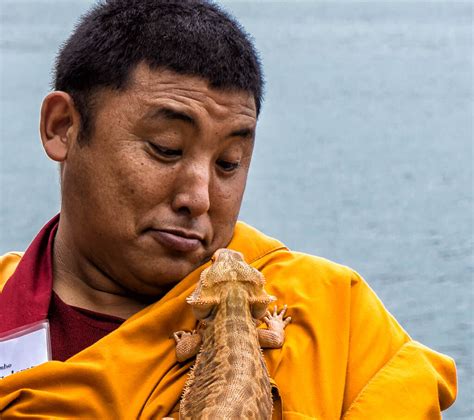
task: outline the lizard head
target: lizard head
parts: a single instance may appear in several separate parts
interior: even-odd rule
[[[239,252],[228,249],[219,249],[214,254],[212,258],[212,265],[204,270],[201,274],[198,285],[192,295],[187,298],[187,302],[192,306],[195,316],[199,319],[203,319],[210,315],[212,309],[224,299],[229,288],[237,283],[246,293],[252,315],[255,319],[259,319],[264,316],[267,309],[268,304],[276,300],[274,296],[268,295],[264,289],[265,281],[263,274],[245,262],[243,255]]]

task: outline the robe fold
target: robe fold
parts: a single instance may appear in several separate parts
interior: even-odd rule
[[[389,313],[364,280],[352,270],[324,259],[290,251],[280,242],[265,235],[239,221],[229,247],[243,253],[247,262],[265,274],[267,292],[277,297],[277,305],[287,304],[292,321],[286,328],[286,338],[283,348],[264,350],[264,355],[273,383],[277,386],[279,397],[274,415],[289,419],[441,419],[440,411],[450,406],[456,397],[456,372],[453,360],[412,340]],[[128,319],[120,327],[97,342],[64,362],[52,361],[7,377],[0,381],[0,418],[157,419],[171,415],[177,418],[176,408],[193,360],[183,364],[177,363],[172,333],[179,330],[193,330],[196,326],[196,320],[184,299],[193,292],[201,272],[209,263],[193,271],[161,299]],[[22,255],[11,253],[0,258],[0,290],[13,274]]]

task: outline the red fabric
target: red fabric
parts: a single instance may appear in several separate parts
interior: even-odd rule
[[[26,251],[13,275],[7,282],[0,294],[0,334],[47,318],[51,295],[53,281],[52,274],[52,253],[54,238],[59,222],[59,214],[43,227]]]
[[[43,227],[26,251],[13,275],[7,282],[0,296],[0,334],[49,318],[51,338],[52,359],[63,361],[94,343],[118,327],[124,320],[109,315],[96,313],[85,309],[73,307],[66,304],[52,291],[53,280],[52,267],[52,255],[54,240],[59,222],[59,214]]]
[[[74,307],[66,304],[61,300],[57,294],[53,292],[49,312],[52,355],[53,360],[57,360],[64,361],[93,344],[100,339],[120,326],[124,321],[123,319],[108,315],[98,313],[81,308]]]

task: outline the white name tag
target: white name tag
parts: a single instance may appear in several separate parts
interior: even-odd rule
[[[0,379],[20,371],[28,369],[51,360],[51,351],[49,327],[49,322],[45,320],[6,333],[0,337]]]

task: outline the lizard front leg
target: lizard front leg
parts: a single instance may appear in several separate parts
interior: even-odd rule
[[[178,361],[182,362],[196,355],[199,351],[200,347],[202,343],[202,337],[199,329],[191,332],[182,331],[178,331],[173,334],[176,344],[176,356]]]
[[[268,310],[262,320],[267,324],[267,329],[257,328],[260,346],[263,348],[280,348],[283,344],[285,336],[284,329],[291,321],[291,317],[283,318],[287,310],[287,305],[284,305],[283,309],[278,313],[277,306],[275,306],[272,314]]]

